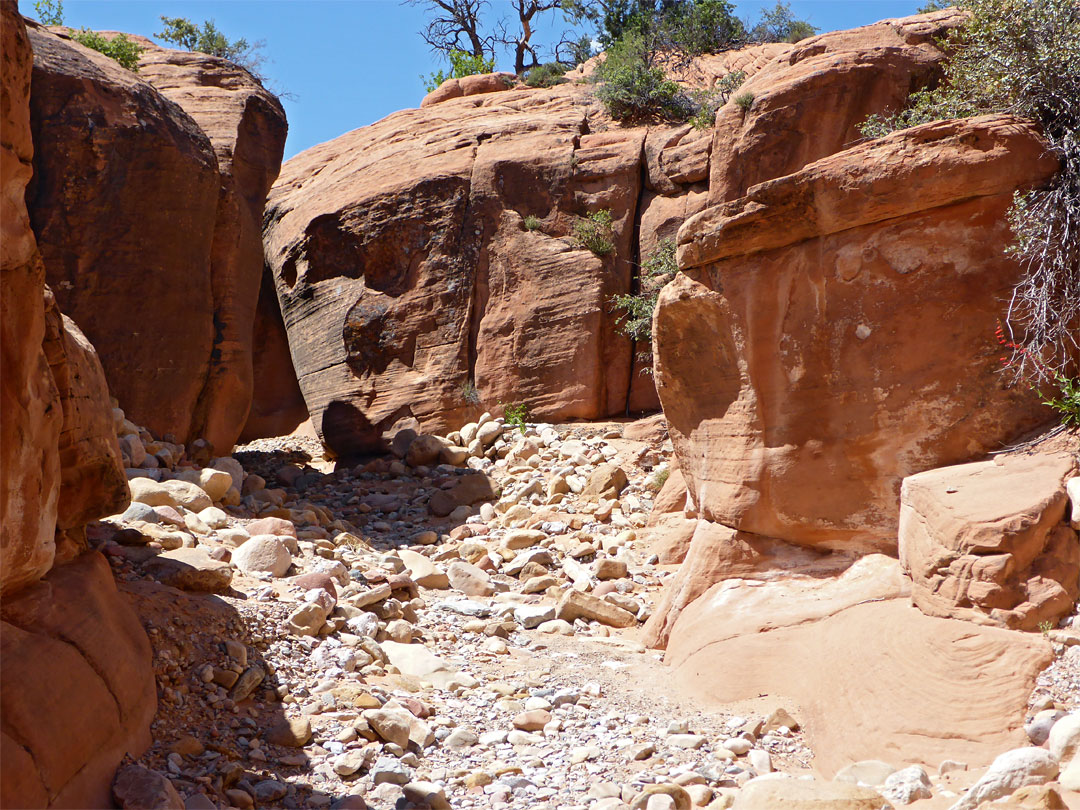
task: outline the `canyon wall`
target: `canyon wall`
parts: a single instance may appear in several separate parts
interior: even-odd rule
[[[745,71],[756,100],[747,112],[732,102],[721,109],[712,132],[681,125],[626,126],[608,118],[586,81],[588,68],[567,73],[568,81],[549,89],[512,88],[483,78],[430,95],[421,109],[404,111],[304,152],[286,163],[268,201],[265,241],[299,382],[316,428],[326,443],[341,455],[376,448],[396,425],[418,422],[424,430],[447,430],[481,409],[522,402],[537,419],[597,418],[656,407],[655,388],[635,357],[641,349],[619,333],[611,298],[635,289],[637,268],[663,238],[672,238],[683,221],[705,208],[720,182],[732,187],[775,177],[843,146],[867,113],[882,112],[936,77],[941,55],[933,41],[959,19],[953,11],[824,35],[797,45],[763,45],[697,60],[680,74],[689,86],[705,86],[734,70]],[[572,238],[582,219],[603,210],[611,211],[610,251],[598,256]],[[800,98],[797,123],[780,119],[792,97]]]
[[[264,198],[279,169],[287,126],[279,101],[243,69],[210,55],[165,50],[137,37],[143,50],[138,74],[44,26],[27,23],[35,57],[30,111],[37,149],[28,201],[48,280],[63,311],[76,321],[100,353],[112,393],[131,417],[161,436],[171,434],[181,443],[204,437],[223,453],[236,441],[247,419],[253,390],[252,337],[262,268],[261,223]]]
[[[3,238],[0,244],[0,349],[3,358],[0,379],[0,636],[0,758],[5,763],[0,778],[0,805],[7,807],[73,807],[108,806],[113,772],[125,754],[138,755],[149,743],[156,698],[148,639],[134,612],[116,588],[109,565],[99,553],[87,550],[84,526],[89,521],[121,510],[130,502],[104,373],[95,351],[75,323],[60,312],[48,285],[24,197],[33,169],[30,104],[32,59],[31,43],[15,3],[0,3],[3,60],[0,110]]]

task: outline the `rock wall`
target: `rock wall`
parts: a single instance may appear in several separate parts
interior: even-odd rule
[[[60,481],[59,438],[63,419],[56,388],[42,344],[45,337],[44,270],[29,221],[23,193],[32,175],[33,145],[30,130],[29,99],[31,79],[32,52],[15,3],[0,3],[2,46],[0,102],[0,166],[2,189],[0,216],[0,363],[0,471],[0,593],[37,579],[51,567],[55,551],[54,534]]]
[[[1029,391],[1005,385],[992,332],[1021,269],[1003,251],[1011,236],[1004,215],[1014,191],[1044,181],[1058,168],[1033,128],[1008,118],[987,117],[930,124],[849,149],[783,178],[751,187],[746,197],[695,216],[680,231],[679,261],[684,272],[662,293],[654,324],[658,341],[657,380],[680,466],[700,516],[737,529],[798,544],[855,551],[880,550],[895,554],[900,481],[910,473],[974,458],[1045,422],[1048,414]]]
[[[634,356],[640,349],[618,333],[611,297],[631,290],[640,261],[708,203],[714,184],[738,171],[744,182],[776,177],[843,146],[858,120],[896,105],[911,88],[932,80],[941,54],[930,40],[956,22],[956,14],[942,13],[817,37],[813,46],[767,45],[700,59],[679,74],[689,86],[706,86],[735,69],[745,71],[758,99],[747,117],[733,102],[721,109],[712,135],[684,125],[622,126],[608,118],[584,80],[588,67],[567,74],[570,81],[550,89],[508,88],[499,76],[443,86],[418,110],[407,110],[307,151],[286,163],[268,201],[265,243],[302,391],[317,431],[333,449],[345,454],[373,448],[394,425],[413,419],[426,431],[443,431],[465,420],[476,407],[522,402],[537,419],[600,418],[657,406],[655,387]],[[600,257],[576,245],[572,235],[579,219],[605,208],[613,212],[612,251]],[[795,124],[779,122],[775,108],[803,94]],[[857,98],[840,114],[825,105]]]
[[[199,434],[223,453],[233,446],[247,421],[255,384],[253,352],[254,340],[263,271],[262,220],[267,193],[279,173],[287,132],[287,121],[279,100],[243,69],[224,59],[204,54],[164,49],[146,41],[139,62],[139,76],[180,107],[197,123],[213,145],[221,178],[210,259],[214,333],[209,369],[192,420]]]
[[[30,104],[33,51],[15,2],[0,3],[2,47],[0,120],[3,230],[0,242],[0,522],[0,661],[0,761],[0,805],[7,807],[107,807],[113,770],[125,754],[139,755],[149,742],[149,724],[157,705],[148,640],[135,614],[117,591],[108,562],[97,552],[85,553],[85,522],[122,510],[129,500],[104,374],[94,349],[71,320],[61,314],[48,286],[24,199],[33,161]]]
[[[264,198],[280,166],[286,127],[281,105],[246,72],[217,57],[164,50],[144,40],[139,74],[128,71],[110,59],[43,27],[28,22],[35,60],[31,106],[36,145],[35,176],[28,194],[31,217],[51,284],[61,309],[77,322],[100,353],[112,391],[128,414],[158,435],[173,434],[181,443],[205,437],[222,453],[232,446],[244,426],[252,397],[252,336],[262,268],[261,223]]]

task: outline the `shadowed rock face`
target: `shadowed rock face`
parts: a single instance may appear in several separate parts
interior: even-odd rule
[[[1045,422],[1046,412],[1028,391],[1005,386],[992,332],[1021,268],[1003,253],[1011,237],[1004,215],[1015,190],[1044,181],[1057,169],[1032,127],[1004,117],[927,124],[823,159],[794,174],[752,187],[745,198],[705,211],[684,224],[679,237],[680,276],[662,293],[655,320],[658,386],[681,469],[701,517],[744,531],[803,545],[895,553],[900,480],[910,473],[974,458]]]
[[[265,195],[278,172],[287,128],[281,104],[244,70],[213,56],[166,50],[137,37],[144,49],[138,74],[43,27],[28,24],[35,55],[32,101],[37,171],[28,197],[49,280],[61,306],[82,328],[101,354],[111,388],[126,412],[158,434],[172,433],[182,442],[204,437],[223,453],[237,440],[247,418],[253,392],[252,339],[262,269],[261,224]]]
[[[681,76],[689,85],[706,86],[733,70],[745,70],[761,104],[746,117],[734,102],[721,110],[713,135],[684,125],[622,126],[608,118],[577,70],[568,75],[571,81],[546,90],[512,88],[483,76],[473,93],[449,83],[426,99],[422,110],[406,110],[310,150],[287,162],[268,200],[265,235],[267,261],[274,277],[301,389],[320,436],[340,454],[371,449],[394,424],[413,418],[427,431],[445,431],[470,415],[461,390],[474,383],[483,408],[522,401],[534,417],[555,420],[602,417],[656,406],[655,388],[634,356],[641,349],[619,334],[611,297],[634,289],[636,269],[662,238],[671,238],[685,220],[703,209],[710,194],[707,184],[736,171],[753,182],[778,176],[844,146],[857,121],[895,105],[913,87],[933,79],[941,55],[930,39],[955,23],[956,14],[944,13],[817,37],[813,46],[766,45],[696,60]],[[572,234],[580,217],[605,209],[612,211],[611,251],[601,257],[575,244]],[[813,89],[785,124],[769,111]]]
[[[139,61],[139,76],[186,112],[210,139],[217,161],[221,179],[210,259],[214,333],[209,369],[192,422],[200,436],[210,441],[219,452],[226,452],[235,443],[248,418],[254,394],[253,353],[256,321],[259,316],[260,285],[263,274],[262,219],[266,196],[279,171],[287,132],[286,117],[278,99],[259,84],[247,71],[226,60],[200,53],[168,50],[146,42]]]
[[[59,307],[76,322],[99,351],[110,387],[127,413],[159,435],[171,432],[182,442],[199,434],[192,418],[208,374],[215,329],[210,259],[220,183],[217,162],[209,141],[192,119],[143,80],[108,58],[28,22],[34,57],[31,109],[35,144],[34,177],[27,196],[33,226]]]

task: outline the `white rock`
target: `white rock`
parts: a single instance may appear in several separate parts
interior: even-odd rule
[[[1055,722],[1049,732],[1048,739],[1048,747],[1051,754],[1060,763],[1064,764],[1074,758],[1080,745],[1080,712],[1074,712],[1059,719]]]
[[[932,798],[931,783],[925,771],[920,766],[912,766],[895,772],[888,777],[880,791],[885,797],[899,804],[909,804],[918,800]]]
[[[983,776],[971,788],[960,801],[954,804],[949,810],[972,810],[983,802],[992,801],[1011,794],[1023,786],[1044,784],[1054,779],[1059,771],[1059,764],[1052,754],[1040,748],[1028,747],[1011,750],[997,757]]]
[[[450,669],[449,665],[442,659],[435,655],[423,644],[405,644],[392,641],[385,641],[380,644],[391,664],[395,666],[404,674],[419,677],[427,676],[437,672],[444,672]]]
[[[232,552],[232,564],[244,573],[268,573],[275,577],[283,577],[292,563],[292,557],[285,545],[280,539],[272,535],[258,535],[248,540]]]
[[[220,508],[211,506],[198,513],[199,519],[211,529],[221,529],[226,527],[228,523],[228,515]]]
[[[1066,485],[1066,490],[1071,502],[1071,511],[1070,524],[1073,529],[1080,530],[1080,476],[1070,478]]]

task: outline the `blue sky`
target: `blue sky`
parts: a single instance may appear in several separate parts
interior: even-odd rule
[[[443,67],[417,34],[425,20],[423,9],[388,0],[67,0],[63,5],[66,25],[124,31],[150,36],[160,30],[160,15],[187,17],[197,22],[211,17],[228,37],[265,41],[263,69],[274,85],[294,95],[284,100],[290,128],[285,157],[381,118],[399,109],[417,106],[425,93],[420,76]],[[914,13],[923,0],[791,0],[792,11],[824,31],[847,28]],[[756,19],[762,7],[772,7],[776,0],[737,0],[737,14],[742,18]],[[488,14],[492,20],[509,11],[508,0],[491,0]],[[20,8],[26,16],[37,17],[32,0],[20,0]],[[557,34],[567,27],[560,18],[553,18],[548,34]],[[505,57],[497,66],[507,67]]]

